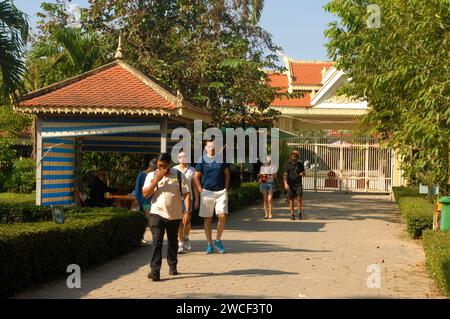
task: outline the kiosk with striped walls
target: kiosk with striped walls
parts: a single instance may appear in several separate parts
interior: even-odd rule
[[[150,76],[143,73],[123,61],[119,53],[116,60],[103,66],[33,92],[23,97],[15,106],[16,111],[35,116],[36,156],[37,167],[36,205],[70,205],[74,203],[74,196],[80,183],[81,152],[106,152],[146,154],[153,156],[161,152],[169,152],[176,141],[169,140],[172,129],[179,127],[192,128],[194,120],[199,120],[209,124],[212,120],[212,116],[207,110],[198,107],[184,97],[180,91],[175,91]]]
[[[162,118],[145,119],[101,118],[79,118],[75,124],[71,118],[48,118],[39,120],[40,136],[42,143],[42,150],[39,155],[41,159],[38,163],[38,178],[37,193],[40,194],[37,203],[44,206],[59,205],[74,205],[74,193],[77,187],[76,181],[81,169],[76,159],[81,152],[103,152],[147,154],[156,157],[165,147],[165,151],[170,152],[172,148],[178,141],[170,141],[171,132],[175,129],[181,127],[188,127],[187,123],[180,121],[169,120]],[[164,138],[165,145],[161,144]]]

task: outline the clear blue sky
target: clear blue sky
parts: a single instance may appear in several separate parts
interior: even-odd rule
[[[333,16],[323,10],[323,7],[329,0],[266,0],[261,22],[262,27],[273,35],[274,42],[282,47],[285,54],[295,59],[304,60],[328,60],[324,44],[326,40],[323,34],[327,24],[333,20]],[[35,15],[40,9],[41,0],[13,0],[17,7],[29,15],[32,25],[35,25],[37,19]],[[88,5],[88,0],[72,0],[72,3],[87,7]]]

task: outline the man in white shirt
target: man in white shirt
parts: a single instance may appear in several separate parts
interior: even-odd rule
[[[188,211],[191,215],[193,211],[194,197],[194,192],[197,199],[199,195],[197,189],[194,187],[193,182],[195,172],[195,168],[189,165],[189,162],[183,149],[181,149],[178,155],[179,164],[173,167],[182,173],[186,179],[188,185],[190,190],[190,200],[191,206],[187,209],[183,209],[183,211]],[[178,249],[178,253],[183,253],[191,251],[191,246],[189,236],[191,225],[190,220],[185,224],[181,222],[178,234],[179,244]]]
[[[160,281],[160,272],[162,261],[162,250],[164,235],[167,232],[168,246],[167,261],[170,269],[169,275],[178,275],[177,266],[178,261],[177,256],[178,241],[177,234],[182,218],[185,225],[190,219],[190,212],[183,212],[181,202],[183,197],[185,207],[190,207],[189,187],[184,176],[175,169],[170,169],[171,156],[166,153],[161,153],[157,159],[157,170],[148,174],[142,190],[144,198],[152,197],[149,223],[153,238],[151,250],[151,262],[150,264],[151,270],[147,277],[155,281]]]

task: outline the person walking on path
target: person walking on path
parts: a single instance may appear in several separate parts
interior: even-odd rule
[[[295,150],[290,153],[290,161],[286,167],[284,171],[283,178],[285,190],[287,191],[289,200],[290,208],[290,219],[295,221],[294,208],[295,203],[294,202],[296,198],[298,202],[298,216],[301,221],[302,217],[302,200],[303,192],[302,179],[305,175],[305,170],[304,165],[299,159],[299,152]]]
[[[206,156],[202,157],[196,166],[195,179],[195,183],[201,199],[199,216],[204,218],[204,224],[205,232],[208,244],[206,253],[209,254],[213,253],[215,248],[220,253],[224,253],[225,250],[221,240],[225,227],[228,210],[228,197],[227,190],[229,186],[230,178],[230,172],[227,164],[217,160],[214,140],[208,140],[205,146]],[[213,245],[212,238],[212,222],[214,209],[218,218],[217,232],[216,239]],[[199,198],[197,197],[195,203],[195,208],[199,207]]]
[[[142,190],[147,175],[152,172],[156,170],[156,159],[152,159],[149,163],[148,167],[144,170],[139,173],[136,179],[135,186],[134,194],[137,205],[140,212],[149,212],[150,210],[151,198],[145,198],[143,195]]]
[[[263,195],[264,202],[264,206],[265,214],[264,219],[273,219],[272,211],[272,207],[274,187],[277,176],[277,170],[272,164],[271,156],[267,156],[267,163],[261,166],[258,176],[260,185],[260,190]]]
[[[184,176],[189,187],[190,205],[189,209],[185,209],[184,204],[182,200],[183,212],[188,212],[192,215],[194,203],[194,199],[199,197],[196,186],[194,188],[194,182],[195,168],[189,165],[186,154],[182,148],[178,155],[179,166],[177,164],[174,168],[181,172]],[[179,242],[178,251],[180,254],[191,251],[191,246],[189,236],[191,225],[190,218],[186,224],[182,223],[180,225],[178,235]],[[195,192],[195,197],[193,196]]]
[[[190,217],[190,212],[185,212],[183,216],[181,201],[184,199],[185,207],[190,207],[189,187],[183,174],[169,166],[171,159],[170,155],[166,153],[161,153],[157,159],[157,170],[148,174],[143,187],[143,194],[145,198],[152,196],[150,215],[150,226],[153,239],[151,247],[151,261],[150,266],[151,270],[147,277],[155,281],[160,281],[160,272],[162,261],[162,250],[164,235],[167,234],[168,246],[167,260],[169,267],[169,275],[178,275],[177,267],[178,261],[177,256],[178,240],[177,236],[179,227],[181,220],[186,224]]]

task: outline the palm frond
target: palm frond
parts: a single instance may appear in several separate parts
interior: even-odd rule
[[[2,90],[3,99],[8,99],[9,97],[16,98],[23,90],[23,76],[26,70],[25,62],[22,58],[25,48],[29,33],[29,28],[27,16],[18,10],[10,0],[0,1],[0,69],[3,81],[1,90]]]

